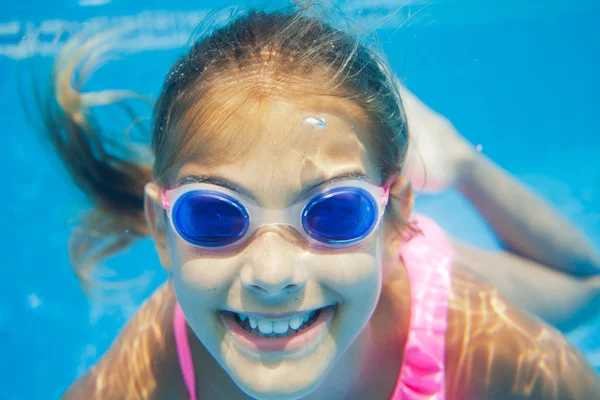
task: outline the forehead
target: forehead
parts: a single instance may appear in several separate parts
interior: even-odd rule
[[[249,192],[261,203],[275,207],[283,206],[299,191],[305,187],[348,173],[362,173],[375,183],[379,183],[380,175],[372,159],[367,138],[371,135],[368,119],[364,111],[351,101],[330,97],[307,96],[301,99],[281,99],[243,103],[225,120],[214,126],[209,142],[218,142],[213,145],[207,143],[179,169],[177,177],[179,181],[190,175],[221,178],[232,182]],[[324,129],[316,129],[313,125],[301,123],[308,118],[319,118],[325,121]],[[207,158],[207,146],[217,153]]]

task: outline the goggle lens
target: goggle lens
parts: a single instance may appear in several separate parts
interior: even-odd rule
[[[354,243],[363,239],[369,234],[376,223],[378,218],[377,211],[377,205],[371,195],[363,189],[357,188],[344,188],[315,197],[306,207],[302,214],[302,226],[310,236],[321,242],[342,245]]]
[[[240,239],[246,234],[250,224],[249,217],[244,207],[235,199],[222,193],[206,191],[192,191],[183,195],[176,203],[173,210],[173,222],[179,234],[190,243],[205,247],[221,247],[232,243]]]

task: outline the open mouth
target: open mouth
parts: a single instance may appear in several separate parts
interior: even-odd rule
[[[315,323],[321,314],[328,308],[333,308],[333,305],[301,314],[295,315],[287,319],[271,320],[250,316],[243,314],[233,313],[235,320],[242,329],[256,336],[263,337],[269,337],[271,338],[292,336],[307,329]]]
[[[315,340],[326,325],[332,318],[336,309],[336,304],[318,309],[284,318],[271,319],[227,311],[222,311],[223,320],[231,332],[246,346],[261,351],[288,351],[297,349]]]

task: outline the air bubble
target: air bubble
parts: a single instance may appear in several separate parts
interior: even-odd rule
[[[322,130],[326,128],[326,122],[323,118],[319,117],[307,117],[301,121],[301,125],[306,126],[310,126],[314,129],[318,130]]]

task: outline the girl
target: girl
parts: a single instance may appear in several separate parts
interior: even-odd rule
[[[431,220],[412,214],[412,190],[407,177],[401,173],[408,148],[407,125],[400,95],[387,66],[375,53],[345,33],[301,12],[251,12],[199,41],[172,67],[156,105],[152,140],[153,166],[135,164],[112,146],[103,146],[88,108],[113,96],[79,95],[70,84],[76,67],[98,43],[91,42],[60,61],[55,86],[61,111],[45,114],[49,131],[77,183],[94,198],[98,211],[87,218],[88,236],[80,232],[73,244],[74,254],[89,262],[111,253],[146,233],[152,234],[162,265],[171,272],[171,280],[158,290],[131,321],[101,361],[67,391],[65,398],[84,399],[297,399],[578,399],[599,397],[600,382],[589,364],[556,330],[508,303],[496,290],[472,272],[467,250],[452,247],[444,234]]]

